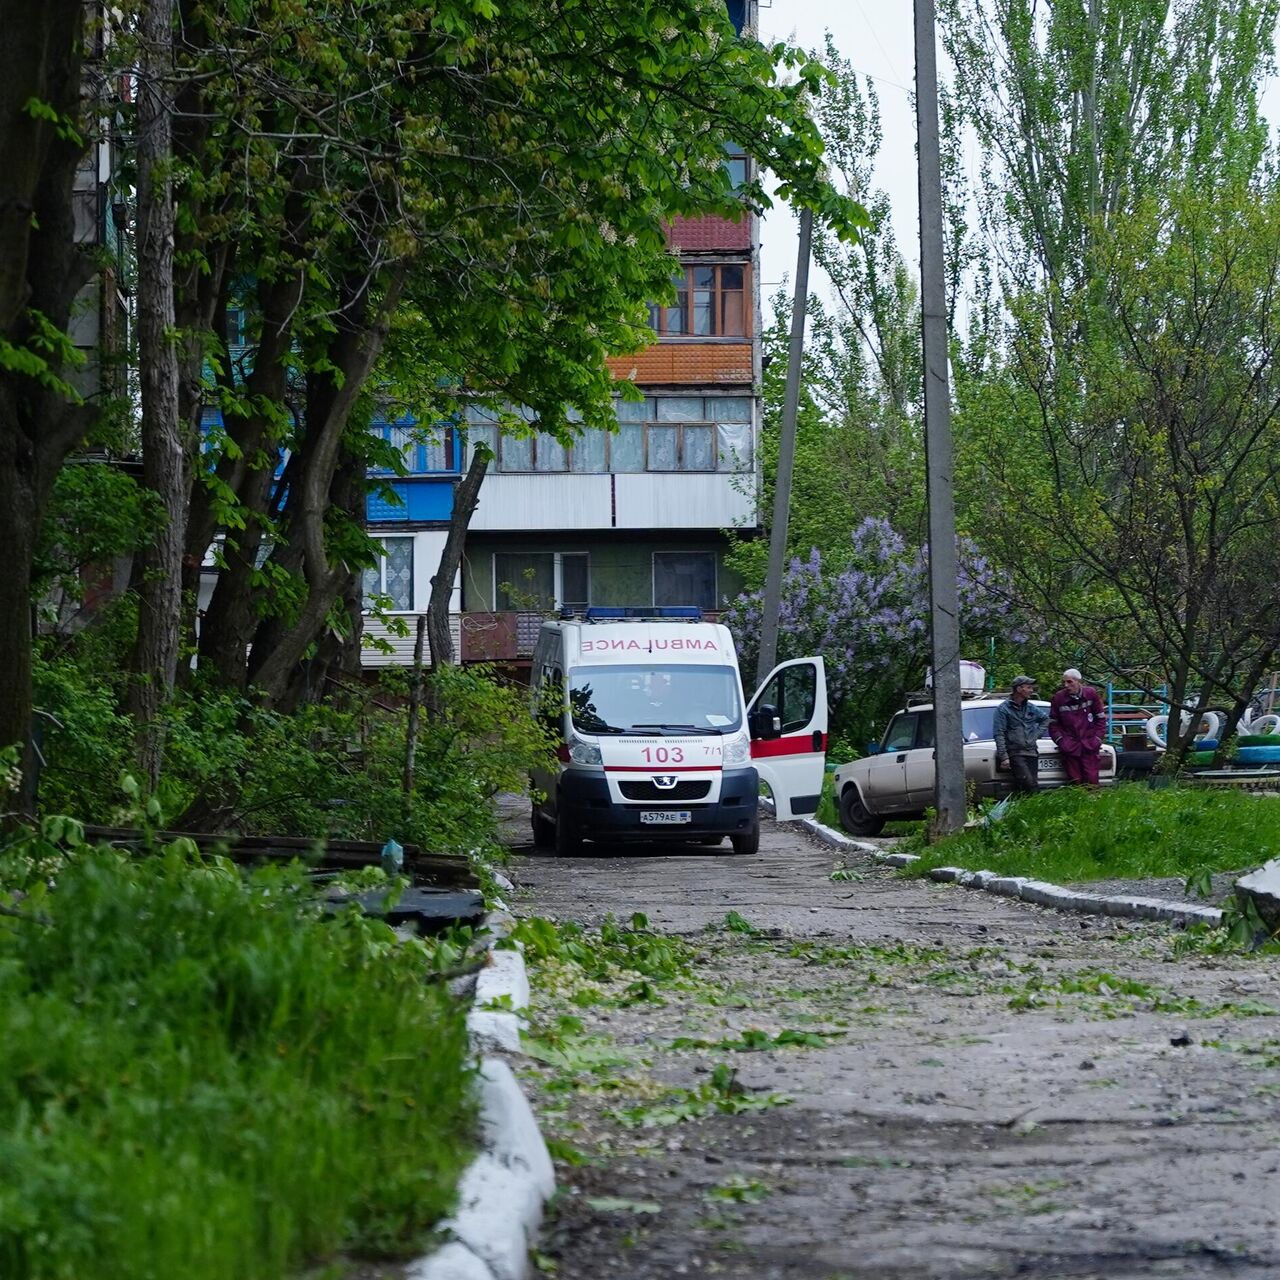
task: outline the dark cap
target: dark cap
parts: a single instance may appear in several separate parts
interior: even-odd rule
[[[1015,677],[1011,683],[1011,690],[1016,690],[1019,686],[1026,685],[1034,685],[1038,684],[1035,678],[1029,675],[1022,674]]]

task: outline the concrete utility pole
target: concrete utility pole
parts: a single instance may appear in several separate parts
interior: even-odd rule
[[[934,0],[915,0],[915,34],[921,263],[922,325],[931,613],[933,693],[935,729],[935,833],[944,834],[958,829],[964,824],[966,807],[959,667],[959,631],[952,444],[949,413],[948,356],[943,251],[942,193],[940,171]]]
[[[770,542],[770,553],[765,586],[761,634],[757,670],[757,685],[762,684],[776,662],[781,586],[787,539],[790,496],[794,459],[799,389],[807,307],[808,279],[812,231],[812,212],[805,207],[800,213],[799,244],[781,432]]]

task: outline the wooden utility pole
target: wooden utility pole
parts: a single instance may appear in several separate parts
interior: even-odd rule
[[[915,0],[916,99],[918,136],[918,180],[920,217],[922,322],[934,717],[935,725],[935,834],[957,831],[965,821],[966,804],[959,666],[959,628],[952,444],[949,411],[948,353],[943,246],[942,192],[940,172],[934,1]]]
[[[765,587],[756,684],[762,684],[776,662],[781,586],[787,540],[790,496],[794,459],[799,389],[807,307],[808,281],[812,231],[812,212],[806,208],[801,210],[798,254],[782,421],[771,530],[769,560]]]

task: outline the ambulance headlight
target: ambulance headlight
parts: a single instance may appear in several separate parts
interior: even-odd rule
[[[724,766],[737,766],[747,764],[750,759],[750,738],[745,734],[738,735],[724,739],[722,743],[722,762]]]
[[[569,742],[569,756],[572,763],[587,766],[598,766],[602,764],[602,757],[599,745],[574,737]]]

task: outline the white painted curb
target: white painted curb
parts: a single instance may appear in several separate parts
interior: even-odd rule
[[[1216,927],[1221,924],[1222,912],[1217,908],[1182,904],[1166,900],[1131,896],[1110,896],[1069,889],[1062,886],[1023,877],[1002,876],[990,870],[971,872],[962,868],[942,867],[927,872],[930,879],[1013,898],[1053,909],[1078,913],[1153,920],[1184,925],[1201,923]],[[904,867],[918,860],[915,854],[886,854],[876,845],[850,838],[810,818],[800,819],[801,825],[824,842],[835,847],[870,854],[873,859],[887,866]]]
[[[507,1062],[492,1055],[481,1057],[478,1081],[483,1148],[461,1177],[457,1212],[438,1227],[452,1238],[438,1250],[412,1263],[406,1271],[406,1280],[526,1280],[530,1273],[529,1251],[535,1241],[545,1204],[555,1190],[553,1165],[532,1110]],[[514,927],[514,918],[505,912],[490,912],[480,932],[487,945],[487,963],[478,976],[467,1024],[473,1049],[481,1055],[491,1049],[519,1053],[523,1013],[529,1003],[529,986],[521,948],[494,948]],[[484,1007],[503,1000],[503,1008]]]

